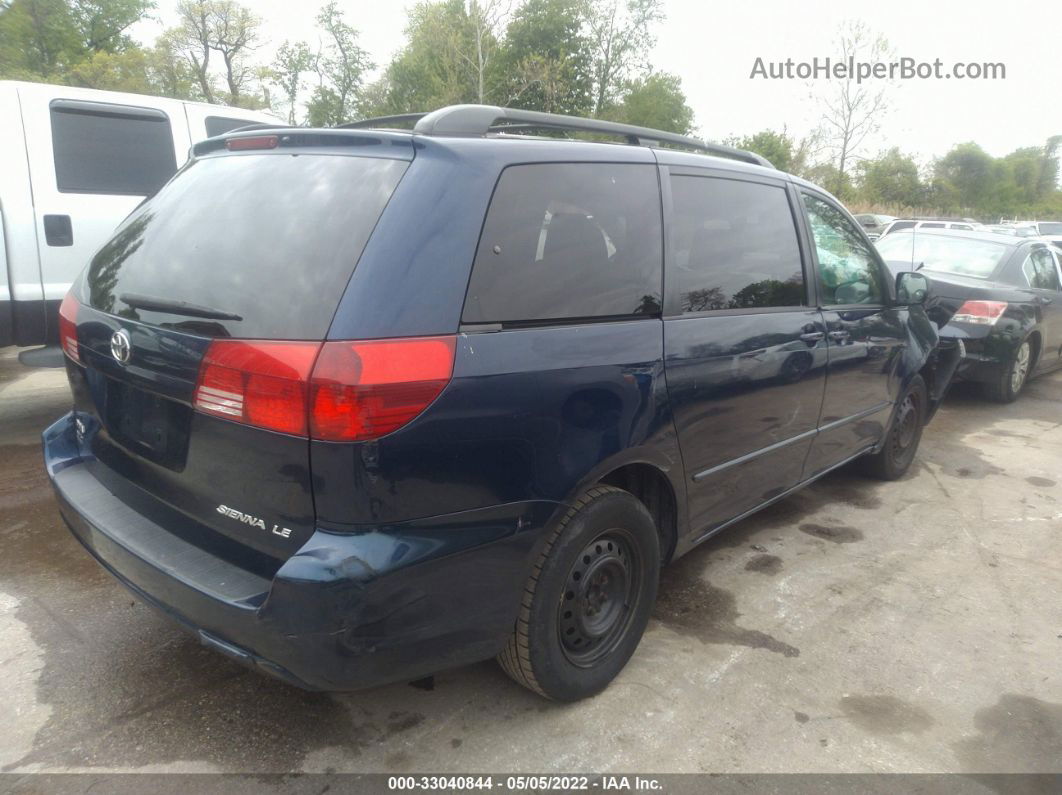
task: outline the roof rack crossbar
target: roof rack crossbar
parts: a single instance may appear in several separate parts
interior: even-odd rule
[[[424,114],[406,114],[406,120],[418,115],[413,131],[419,134],[441,136],[481,136],[493,132],[527,129],[558,129],[607,134],[622,137],[629,143],[638,145],[669,144],[719,155],[770,168],[775,168],[767,159],[755,153],[718,144],[707,143],[696,138],[665,131],[614,122],[520,109],[481,105],[455,105]],[[381,120],[366,120],[366,126],[378,125]]]
[[[426,112],[420,112],[416,113],[408,113],[377,117],[360,120],[337,125],[337,128],[344,129],[355,129],[378,128],[388,125],[404,123],[416,123],[429,114]]]

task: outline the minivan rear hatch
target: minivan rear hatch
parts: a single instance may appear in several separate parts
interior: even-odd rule
[[[359,138],[316,136],[301,145],[297,135],[252,137],[238,135],[227,140],[252,141],[252,147],[195,158],[160,191],[131,214],[91,262],[62,308],[61,327],[79,421],[91,436],[93,473],[109,490],[173,532],[224,555],[259,560],[258,568],[275,569],[313,533],[314,511],[305,414],[305,381],[359,256],[412,157],[412,146],[358,147]]]

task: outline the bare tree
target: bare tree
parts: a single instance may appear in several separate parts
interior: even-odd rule
[[[217,52],[223,60],[229,102],[236,105],[245,93],[246,84],[254,71],[244,62],[244,56],[256,47],[260,20],[247,9],[233,0],[179,0],[177,7],[179,26],[170,34],[175,51],[185,58],[194,70],[201,91],[208,102],[215,102],[217,98],[210,69],[211,52]]]
[[[206,0],[180,0],[177,6],[179,26],[169,33],[169,40],[174,51],[187,60],[194,72],[201,91],[206,101],[210,103],[215,103],[215,93],[209,70],[211,50],[210,31],[210,3]]]
[[[622,84],[632,77],[632,72],[648,67],[648,56],[655,43],[652,27],[664,18],[661,0],[591,0],[588,7],[586,23],[590,33],[589,40],[593,50],[594,97],[593,114],[598,117],[611,103]]]
[[[857,157],[860,148],[867,138],[879,129],[881,118],[889,107],[889,92],[895,81],[859,81],[850,73],[845,79],[830,82],[828,90],[820,99],[826,144],[832,149],[836,158],[835,184],[829,187],[839,194],[846,184],[846,175],[851,161]],[[838,43],[842,60],[846,64],[852,59],[856,62],[886,62],[893,56],[888,43],[883,36],[874,34],[862,21],[846,21],[838,29]]]
[[[511,8],[511,0],[470,0],[468,14],[473,36],[474,52],[467,54],[461,51],[460,57],[468,63],[476,76],[477,84],[477,101],[482,105],[486,100],[486,90],[485,79],[489,65],[498,46],[498,32]]]
[[[247,8],[231,0],[215,0],[211,4],[210,25],[211,47],[221,55],[226,71],[226,80],[230,95],[230,102],[236,104],[244,91],[245,84],[254,71],[246,64],[244,57],[247,53],[254,50],[259,41],[259,32],[260,20]]]

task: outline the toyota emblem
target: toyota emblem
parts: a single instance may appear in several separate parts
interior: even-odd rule
[[[129,335],[125,329],[119,329],[113,333],[110,342],[110,350],[115,360],[122,364],[128,363],[131,355],[131,341]]]

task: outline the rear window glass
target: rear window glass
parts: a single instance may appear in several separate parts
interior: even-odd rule
[[[158,190],[176,171],[175,151],[169,120],[161,111],[134,108],[110,110],[99,112],[53,105],[50,112],[57,188],[61,192],[149,196]]]
[[[193,163],[154,197],[137,209],[94,257],[86,274],[87,302],[96,309],[145,322],[215,336],[272,339],[321,339],[325,335],[348,279],[384,207],[408,165],[407,161],[337,155],[290,155],[277,153],[207,157]],[[208,308],[240,319],[195,317],[133,306],[122,300],[122,295],[158,298]]]
[[[1003,257],[1011,249],[1005,244],[960,237],[953,237],[937,234],[922,235],[908,233],[887,236],[875,244],[882,258],[893,263],[904,263],[916,267],[920,266],[930,270],[988,279],[996,269]]]
[[[671,180],[674,210],[672,232],[673,254],[668,272],[668,294],[677,294],[682,312],[689,313],[713,310],[797,306],[805,304],[805,286],[795,224],[785,188],[728,179],[674,175]]]
[[[660,313],[662,280],[662,241],[660,201],[656,169],[649,164],[527,164],[507,168],[500,178],[486,218],[465,303],[463,318],[466,323],[541,321]]]

